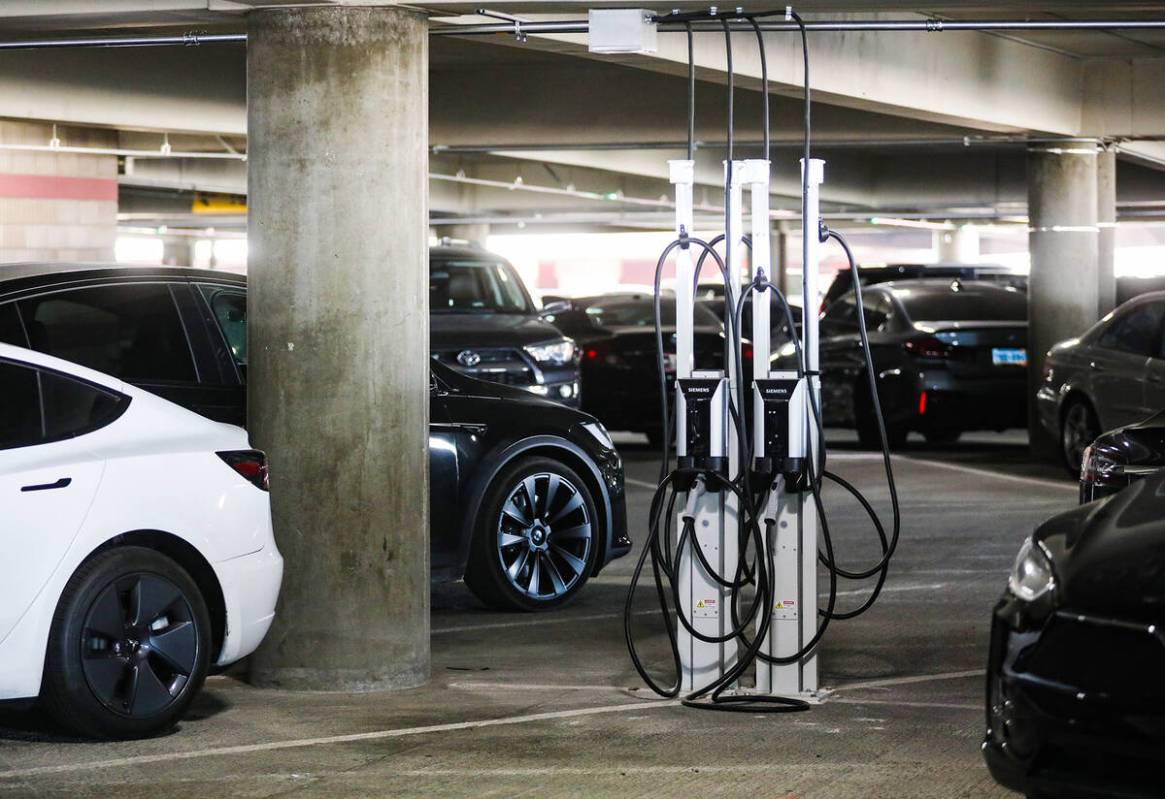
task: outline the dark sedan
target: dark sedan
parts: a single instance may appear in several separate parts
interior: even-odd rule
[[[987,678],[987,727],[983,751],[992,775],[1003,785],[1033,797],[1062,796],[1161,797],[1162,789],[1161,765],[1165,756],[1165,597],[1165,473],[1141,480],[1115,495],[1056,516],[1038,528],[1020,551],[1005,594],[994,611]]]
[[[471,379],[433,361],[430,391],[430,539],[434,580],[464,579],[478,597],[494,607],[535,610],[561,606],[610,560],[628,552],[622,463],[603,427],[591,416],[535,396],[526,389]],[[27,347],[106,372],[218,421],[241,424],[246,422],[247,326],[246,280],[239,275],[170,267],[106,267],[44,264],[5,267],[0,276],[0,342]],[[542,338],[562,339],[548,324]]]
[[[654,301],[650,294],[625,293],[573,299],[569,308],[546,314],[545,318],[577,343],[581,353],[582,409],[600,419],[608,428],[646,433],[653,444],[661,444],[662,430],[659,399],[659,376],[654,321]],[[693,309],[694,333],[694,356],[696,368],[721,369],[725,344],[722,321],[699,303]],[[663,301],[661,305],[661,328],[664,336],[666,373],[669,401],[676,371],[675,350],[675,301]],[[744,357],[751,358],[751,349],[745,346]]]
[[[1073,475],[1079,472],[1083,450],[1103,431],[1136,423],[1165,407],[1165,292],[1156,292],[1136,298],[1122,305],[1080,336],[1057,344],[1047,354],[1043,363],[1042,382],[1037,394],[1037,409],[1040,422],[1046,430],[1057,437],[1065,466]]]
[[[1026,294],[991,283],[927,278],[872,285],[863,290],[864,312],[890,446],[902,446],[910,430],[921,432],[930,442],[954,442],[964,431],[980,429],[1000,430],[1026,426]],[[855,294],[851,292],[829,306],[820,319],[823,413],[826,424],[856,428],[862,446],[873,448],[880,446],[872,410],[858,326]],[[780,364],[792,356],[791,344],[774,356]]]

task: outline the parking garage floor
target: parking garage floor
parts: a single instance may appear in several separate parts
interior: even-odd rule
[[[425,688],[394,694],[293,693],[254,689],[230,675],[213,677],[179,729],[162,738],[128,743],[94,743],[62,738],[26,712],[0,714],[0,797],[106,797],[441,796],[460,797],[644,796],[885,797],[994,797],[1011,795],[991,782],[978,752],[983,723],[983,681],[989,614],[1020,543],[1035,524],[1075,503],[1075,485],[1055,467],[1030,463],[1025,439],[1010,434],[971,437],[947,452],[915,444],[895,460],[904,518],[901,546],[881,601],[866,617],[834,626],[821,649],[822,686],[830,691],[825,702],[808,712],[788,715],[708,713],[658,699],[642,688],[625,652],[620,611],[634,558],[617,561],[587,588],[572,607],[553,615],[519,616],[487,612],[458,584],[434,589],[432,624],[433,679]],[[831,468],[862,486],[883,507],[887,500],[878,456],[855,451],[840,433]],[[651,451],[628,443],[629,515],[640,539],[657,467]],[[856,507],[835,496],[839,553],[851,563],[876,555],[868,529],[855,527]],[[650,615],[651,596],[642,592],[638,617],[648,648],[665,666],[663,634]],[[856,603],[861,597],[851,590],[841,600]]]

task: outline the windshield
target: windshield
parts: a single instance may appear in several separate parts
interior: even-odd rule
[[[587,315],[593,324],[599,327],[654,327],[654,311],[653,302],[638,300],[611,300],[594,304],[586,308]],[[717,316],[702,305],[696,304],[693,309],[693,322],[696,327],[720,327],[720,321]],[[661,306],[661,326],[674,326],[676,318],[674,303],[663,302]]]
[[[429,273],[430,313],[507,313],[528,314],[535,313],[517,275],[509,265],[501,262],[478,260],[431,261]]]
[[[1027,298],[1024,293],[1013,290],[988,290],[965,288],[959,291],[945,291],[941,292],[900,289],[895,291],[911,320],[916,322],[937,321],[1011,321],[1022,322],[1027,319]]]

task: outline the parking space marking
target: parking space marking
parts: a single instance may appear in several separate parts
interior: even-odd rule
[[[966,710],[978,712],[983,712],[984,706],[977,704],[891,700],[880,699],[876,700],[870,699],[860,699],[837,697],[829,697],[829,704],[862,705],[894,706],[907,708],[942,709]]]
[[[838,692],[916,684],[929,682],[962,679],[985,676],[985,670],[981,669],[925,675],[906,676],[894,678],[889,678],[841,685],[831,690],[831,692]]]
[[[417,735],[513,725],[535,722],[617,713],[644,711],[664,707],[680,707],[679,700],[662,700],[625,703],[475,721],[448,723],[368,732],[210,748],[190,751],[164,753],[0,771],[0,780],[4,780],[100,769],[142,765],[299,748],[388,739]]]
[[[625,477],[624,480],[625,484],[637,487],[648,489],[654,491],[658,488],[658,484],[651,483],[646,481]]]
[[[954,464],[927,459],[914,458],[909,456],[897,455],[898,459],[912,463],[971,474],[979,476],[1055,489],[1066,490],[1077,492],[1079,487],[1073,483],[1062,483],[1047,479],[1027,477]]]
[[[557,616],[550,618],[543,618],[539,617],[521,621],[489,623],[430,629],[430,635],[436,635],[454,633],[474,632],[480,630],[515,628],[540,625],[569,623],[574,622],[603,620],[617,618],[621,619],[624,615],[620,612],[577,616]],[[659,615],[659,610],[634,611],[633,616],[652,615]]]

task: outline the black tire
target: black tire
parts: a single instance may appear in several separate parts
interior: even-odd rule
[[[58,602],[49,636],[41,696],[42,703],[60,724],[84,736],[107,739],[144,737],[167,730],[179,720],[204,682],[208,670],[211,646],[209,613],[199,589],[187,572],[166,556],[145,547],[128,546],[104,551],[81,565],[67,583]]]
[[[499,610],[542,611],[560,607],[574,598],[590,576],[597,557],[602,529],[588,485],[571,469],[559,461],[543,457],[529,457],[512,462],[495,477],[485,495],[471,545],[465,576],[466,585],[486,605]]]
[[[963,432],[962,430],[952,429],[925,431],[924,436],[928,443],[937,445],[948,444],[954,444],[959,440]]]
[[[1059,445],[1062,461],[1071,476],[1078,479],[1080,475],[1083,450],[1101,434],[1100,424],[1092,405],[1084,398],[1077,396],[1068,400],[1061,414]]]

